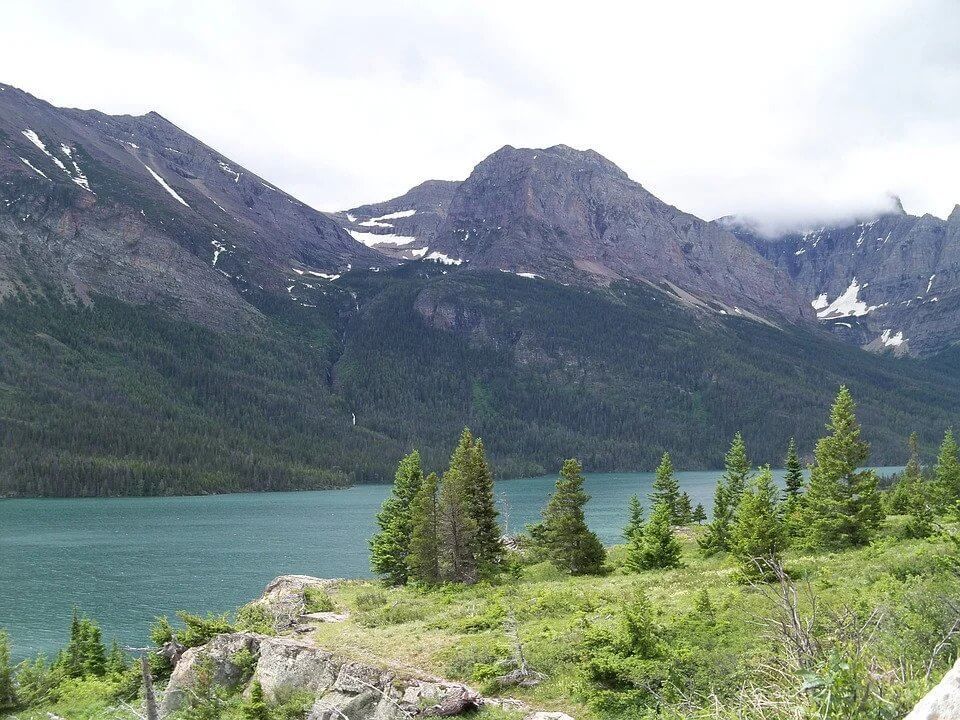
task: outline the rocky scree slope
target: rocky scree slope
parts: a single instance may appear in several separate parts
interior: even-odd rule
[[[919,217],[907,214],[897,200],[893,210],[861,221],[766,237],[747,221],[730,217],[717,222],[731,231],[788,274],[817,314],[819,322],[842,339],[872,351],[922,356],[934,354],[960,341],[960,205],[944,220],[928,214]]]
[[[311,271],[320,280],[352,267],[392,264],[376,252],[355,241],[339,224],[290,196],[152,112],[142,116],[111,116],[100,112],[57,108],[9,85],[0,85],[0,297],[15,295],[87,302],[98,294],[137,304],[150,304],[165,308],[172,315],[218,329],[240,330],[258,324],[258,311],[243,297],[261,292],[284,294],[291,280]]]

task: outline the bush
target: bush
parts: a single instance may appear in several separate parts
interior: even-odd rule
[[[265,635],[275,635],[274,619],[262,604],[254,602],[241,607],[236,614],[235,626],[238,631],[257,633]]]
[[[331,612],[336,610],[332,599],[323,588],[315,587],[306,587],[304,591],[305,612],[309,613],[322,612]]]

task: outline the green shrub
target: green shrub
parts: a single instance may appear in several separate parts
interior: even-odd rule
[[[235,626],[238,631],[257,633],[265,635],[275,635],[274,620],[264,605],[260,603],[255,602],[243,606],[237,611]]]
[[[304,593],[305,612],[309,613],[324,612],[331,612],[335,610],[333,600],[323,588],[311,586],[305,588]]]

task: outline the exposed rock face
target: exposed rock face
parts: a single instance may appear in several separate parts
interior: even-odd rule
[[[948,671],[939,684],[924,697],[907,716],[904,720],[955,720],[960,717],[960,661],[959,659],[952,669]]]
[[[215,683],[233,689],[250,680],[258,680],[268,700],[294,692],[308,692],[316,697],[307,720],[404,720],[415,717],[455,717],[487,704],[523,710],[525,706],[513,700],[485,699],[466,686],[423,675],[396,671],[343,658],[301,637],[269,637],[248,633],[233,633],[217,636],[204,646],[188,649],[176,664],[160,705],[160,718],[166,718],[184,705],[197,678],[196,668],[201,659],[210,658]],[[285,605],[309,586],[327,587],[336,581],[296,575],[279,577],[269,584],[258,602]],[[235,663],[236,653],[246,649],[257,659],[251,678]],[[530,720],[573,720],[560,713],[531,713]]]
[[[789,233],[770,238],[762,236],[748,224],[731,218],[718,221],[788,273],[817,312],[820,322],[841,338],[869,350],[900,354],[927,355],[943,349],[960,339],[960,205],[945,221],[928,214],[921,217],[907,215],[898,204],[894,211],[852,224],[822,227],[808,231]]]
[[[563,145],[541,150],[504,147],[481,162],[454,193],[449,210],[423,258],[521,274],[541,276],[565,282],[605,283],[618,279],[650,282],[687,303],[732,313],[738,308],[762,317],[797,322],[813,321],[812,309],[785,274],[723,228],[682,212],[656,198],[611,162],[594,151],[578,151]]]
[[[235,688],[246,680],[243,669],[235,665],[234,658],[239,651],[244,650],[257,654],[262,637],[256,635],[240,633],[218,635],[204,646],[187,649],[176,664],[163,696],[159,711],[161,717],[167,717],[186,703],[189,691],[196,681],[197,663],[208,657],[213,664],[213,680],[216,684],[229,688]]]
[[[262,606],[273,620],[274,629],[279,632],[289,629],[304,615],[306,602],[305,593],[308,588],[323,590],[331,589],[340,581],[335,579],[324,579],[302,575],[285,575],[278,577],[269,583],[260,598],[251,604]],[[324,619],[333,621],[333,617]]]
[[[432,243],[441,224],[446,217],[453,195],[461,183],[457,181],[429,180],[415,187],[403,195],[386,201],[362,206],[338,213],[333,216],[355,238],[389,256],[408,259],[414,259],[425,255],[424,249]]]
[[[97,293],[130,302],[157,305],[172,314],[219,329],[241,329],[257,322],[258,314],[243,297],[262,288],[284,295],[295,268],[334,274],[351,265],[392,263],[355,240],[328,216],[315,211],[194,138],[154,112],[135,117],[57,108],[11,86],[0,85],[0,297],[15,294],[31,296],[51,292],[84,302]]]

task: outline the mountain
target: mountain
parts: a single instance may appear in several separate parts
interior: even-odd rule
[[[452,438],[464,424],[483,437],[502,476],[554,473],[564,458],[578,456],[589,470],[649,470],[667,449],[681,468],[718,467],[733,432],[743,430],[755,462],[779,462],[790,435],[809,453],[838,384],[848,383],[858,400],[874,463],[900,462],[904,438],[915,429],[928,450],[958,415],[960,385],[952,349],[928,361],[868,354],[818,328],[803,277],[794,280],[767,246],[664,204],[597,153],[560,146],[541,150],[504,148],[484,159],[464,182],[428,181],[397,198],[327,215],[314,210],[154,113],[133,117],[55,108],[14,88],[1,86],[0,111],[0,495],[118,495],[302,489],[387,480],[399,455],[418,446],[430,468],[443,464]]]
[[[280,293],[299,277],[295,271],[335,274],[350,266],[384,265],[383,256],[353,240],[337,223],[205,145],[154,112],[141,116],[111,116],[95,111],[60,109],[8,85],[0,85],[0,228],[7,241],[0,248],[0,296],[16,292],[86,302],[98,294],[130,302],[164,307],[173,315],[212,327],[236,330],[257,325],[262,315],[243,295],[260,291]]]
[[[418,239],[408,242],[414,256],[454,265],[496,270],[572,284],[608,284],[617,280],[642,281],[663,291],[682,304],[721,314],[737,313],[780,322],[806,322],[814,318],[809,306],[785,275],[731,233],[662,202],[601,155],[560,145],[545,149],[521,149],[505,146],[481,162],[463,183],[443,188],[450,195],[439,199],[437,212],[430,198],[430,223],[418,229],[398,223],[415,220],[421,208],[411,196],[406,204],[401,197],[375,210],[391,210],[397,234],[408,231]]]
[[[400,196],[386,201],[356,207],[333,215],[354,239],[389,256],[406,259],[417,259],[425,256],[427,247],[436,236],[438,229],[446,217],[453,197],[460,183],[456,181],[430,180],[417,186]]]
[[[766,237],[749,223],[728,217],[719,222],[787,273],[817,313],[820,323],[844,340],[872,351],[923,356],[935,354],[960,342],[960,205],[944,220],[928,214],[919,217],[905,213],[897,201],[895,210],[860,221]]]

